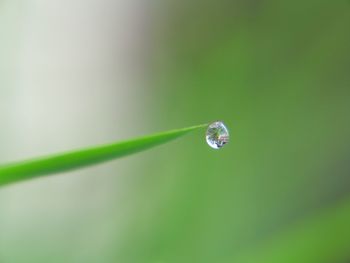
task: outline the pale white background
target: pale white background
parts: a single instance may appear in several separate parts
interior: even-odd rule
[[[148,123],[147,111],[151,98],[147,98],[147,88],[145,74],[147,67],[147,55],[151,48],[150,40],[152,7],[141,0],[76,0],[30,0],[26,1],[9,0],[0,2],[0,152],[1,162],[5,162],[107,142],[140,135],[151,130]],[[131,212],[128,203],[132,197],[128,184],[128,177],[134,169],[133,163],[135,159],[131,158],[81,171],[22,183],[0,189],[0,262],[27,262],[32,259],[38,262],[59,262],[64,258],[66,262],[104,262],[103,258],[115,250]],[[111,234],[111,224],[116,231]],[[99,259],[92,256],[99,255]]]

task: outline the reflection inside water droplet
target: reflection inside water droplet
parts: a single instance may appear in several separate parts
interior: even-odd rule
[[[223,122],[217,121],[211,124],[210,124],[207,130],[206,135],[206,140],[208,144],[208,145],[214,149],[219,149],[229,142],[229,133],[227,128],[224,124]]]

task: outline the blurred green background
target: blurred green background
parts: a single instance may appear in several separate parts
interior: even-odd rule
[[[0,157],[2,163],[65,150],[117,140],[168,129],[184,127],[222,119],[230,130],[230,143],[219,151],[212,150],[205,144],[204,133],[196,132],[175,142],[107,164],[75,172],[21,183],[0,189],[0,263],[29,262],[150,262],[154,263],[193,262],[279,263],[284,262],[346,263],[350,261],[350,116],[350,1],[322,1],[230,0],[210,1],[74,0],[1,0],[0,5]]]

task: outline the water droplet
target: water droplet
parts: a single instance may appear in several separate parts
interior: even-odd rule
[[[206,140],[209,146],[215,149],[219,149],[229,142],[229,133],[227,128],[224,124],[223,122],[217,121],[211,124],[210,124],[206,132]]]

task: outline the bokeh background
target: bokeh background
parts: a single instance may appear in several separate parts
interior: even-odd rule
[[[225,0],[214,1],[70,0],[0,0],[0,153],[1,163],[118,140],[169,129],[184,127],[222,119],[230,130],[230,144],[218,152],[211,149],[205,144],[204,131],[196,132],[179,140],[139,154],[91,168],[7,186],[0,189],[0,263],[38,262],[85,262],[150,262],[154,263],[193,262],[277,263],[286,262],[345,263],[350,261],[350,32],[350,2],[346,0],[329,1]]]

